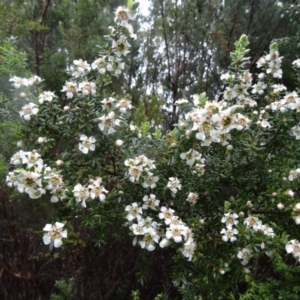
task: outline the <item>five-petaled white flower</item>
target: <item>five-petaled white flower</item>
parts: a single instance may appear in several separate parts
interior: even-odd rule
[[[171,190],[172,194],[173,198],[179,189],[180,191],[181,189],[181,185],[180,181],[176,178],[172,177],[170,177],[168,182],[167,187]]]
[[[94,151],[95,149],[95,143],[96,141],[94,137],[88,137],[84,135],[81,135],[80,137],[81,143],[79,143],[79,149],[82,153],[86,154],[90,151]]]
[[[22,118],[28,121],[32,118],[30,117],[37,114],[39,110],[36,104],[35,104],[31,102],[30,103],[22,107],[22,109],[19,113]]]
[[[44,244],[46,245],[50,244],[51,249],[53,245],[57,248],[61,246],[62,244],[62,240],[63,238],[67,238],[67,230],[63,230],[64,224],[59,222],[56,222],[55,225],[50,224],[46,224],[46,226],[42,229],[47,232],[44,234],[43,239]]]
[[[52,102],[55,97],[56,97],[54,93],[50,91],[44,91],[43,93],[39,95],[38,100],[39,103],[42,104],[45,102]]]
[[[226,242],[228,241],[233,242],[237,240],[238,239],[234,236],[238,234],[238,233],[237,229],[233,229],[229,227],[226,228],[228,229],[223,228],[220,233],[223,234],[222,239],[222,240]]]

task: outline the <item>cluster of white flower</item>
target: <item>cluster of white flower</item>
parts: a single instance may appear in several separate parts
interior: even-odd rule
[[[46,231],[46,232],[43,237],[43,241],[45,245],[50,245],[50,250],[51,248],[52,250],[53,244],[55,248],[59,247],[63,244],[62,240],[63,238],[67,238],[67,230],[63,230],[64,224],[59,222],[57,222],[53,225],[51,224],[46,224],[43,230]]]
[[[86,75],[90,72],[91,68],[90,64],[86,63],[88,62],[81,59],[77,59],[79,60],[74,60],[73,63],[70,68],[71,73],[74,78],[77,78]]]
[[[101,131],[106,134],[111,134],[115,132],[115,126],[119,126],[121,121],[116,116],[116,114],[120,114],[118,113],[124,114],[133,107],[130,100],[122,99],[118,101],[118,100],[112,97],[107,98],[109,99],[105,99],[101,101],[103,111],[107,111],[108,113],[99,117],[99,120],[101,120],[99,127]]]
[[[21,168],[18,168],[8,174],[6,178],[7,185],[11,187],[15,187],[20,193],[27,193],[31,199],[36,199],[40,197],[45,194],[48,189],[52,195],[51,198],[51,202],[57,202],[65,197],[66,188],[64,186],[63,180],[61,175],[57,173],[52,171],[51,168],[44,164],[39,153],[35,151],[24,151],[20,150],[19,152],[15,153],[11,159],[12,164],[17,167],[22,166]]]
[[[267,55],[261,57],[257,62],[257,67],[259,68],[263,68],[265,69],[267,74],[271,74],[274,78],[282,78],[282,73],[281,64],[283,57],[280,57],[278,51],[271,48],[270,51]]]
[[[289,172],[288,180],[290,181],[294,181],[293,180],[297,179],[300,173],[300,168],[296,168],[298,169],[292,170]]]
[[[240,75],[235,75],[230,72],[221,75],[221,80],[222,80],[229,85],[225,88],[224,95],[224,99],[228,101],[235,100],[236,105],[241,105],[246,106],[253,107],[257,106],[257,102],[250,97],[249,90],[251,90],[252,94],[262,94],[265,87],[264,82],[258,82],[256,85],[252,86],[252,79],[253,81],[252,74],[247,70]]]
[[[238,219],[237,221],[238,216],[236,213],[232,213],[228,212],[229,213],[225,213],[221,220],[222,223],[225,223],[226,227],[227,228],[223,228],[220,233],[224,235],[222,235],[222,240],[226,242],[228,241],[233,242],[237,240],[236,236],[234,235],[238,235],[238,230],[232,226],[239,224],[238,223]]]
[[[89,180],[89,184],[84,186],[83,185],[79,183],[74,186],[73,190],[73,194],[75,198],[76,202],[80,203],[83,207],[86,207],[86,202],[90,199],[94,199],[99,198],[100,201],[103,202],[105,201],[106,197],[105,193],[108,193],[104,186],[101,185],[102,181],[102,177],[98,177],[95,179],[91,179]]]
[[[270,105],[271,109],[274,111],[279,111],[284,112],[288,110],[294,110],[298,112],[300,111],[300,98],[298,95],[295,91],[292,92],[287,94],[281,99],[277,101],[272,102]]]
[[[199,95],[193,95],[195,108],[190,112],[186,114],[187,125],[184,121],[179,122],[179,129],[186,129],[186,136],[189,138],[192,134],[192,132],[196,131],[195,138],[200,140],[202,146],[210,146],[212,142],[221,143],[223,146],[228,144],[227,140],[231,139],[230,131],[234,129],[241,130],[248,128],[250,120],[246,117],[236,111],[244,107],[235,105],[236,106],[227,107],[227,102],[221,101],[222,102],[210,101],[206,102],[202,108],[202,103],[199,103]],[[193,123],[191,127],[188,126],[189,123]]]
[[[175,210],[162,206],[158,214],[158,218],[164,221],[165,225],[167,225],[165,233],[162,224],[155,221],[149,216],[143,218],[143,210],[147,210],[149,208],[156,211],[160,201],[156,197],[154,194],[143,196],[143,205],[139,206],[136,202],[126,206],[125,210],[127,214],[126,217],[128,221],[132,222],[136,220],[138,223],[131,223],[130,229],[136,236],[134,242],[136,243],[138,235],[144,237],[139,241],[139,245],[149,251],[154,251],[156,243],[162,248],[163,248],[169,245],[172,240],[176,243],[183,243],[183,247],[181,249],[182,254],[190,260],[192,259],[196,247],[191,230],[185,225],[179,217],[174,215]]]
[[[15,76],[9,79],[9,81],[12,81],[13,83],[14,88],[18,89],[22,86],[26,87],[34,85],[40,83],[42,80],[39,76],[35,75],[29,78],[23,78]]]
[[[128,22],[131,17],[131,13],[128,8],[122,7],[118,7],[115,13],[115,21],[119,27],[118,28],[110,27],[110,35],[108,36],[112,43],[111,48],[109,54],[102,56],[98,58],[91,64],[91,68],[98,71],[101,74],[105,74],[107,71],[112,73],[116,76],[120,75],[125,66],[124,62],[122,61],[122,57],[126,56],[129,52],[130,45],[127,39],[126,35],[128,35],[132,38],[136,38],[136,35],[134,33],[133,28]]]
[[[156,168],[154,161],[149,159],[145,156],[141,155],[133,159],[128,159],[124,161],[125,166],[129,167],[128,173],[130,181],[134,183],[139,182],[139,180],[141,176],[144,178],[143,187],[146,188],[150,187],[152,189],[156,187],[156,183],[159,179],[158,177],[153,175],[154,174],[149,171]]]
[[[274,237],[275,235],[275,234],[272,228],[267,225],[261,223],[263,222],[256,217],[254,216],[250,216],[246,218],[245,217],[244,223],[248,229],[251,228],[258,232],[259,231],[263,233],[263,234],[267,236]]]

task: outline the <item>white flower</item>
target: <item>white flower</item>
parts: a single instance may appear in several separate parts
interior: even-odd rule
[[[296,59],[298,60],[293,61],[293,63],[292,63],[295,67],[300,68],[300,59]]]
[[[143,170],[142,166],[130,166],[128,173],[129,173],[130,177],[130,181],[134,183],[135,182],[139,180],[139,179],[142,174]]]
[[[58,201],[63,199],[66,198],[66,189],[64,187],[60,186],[59,187],[52,190],[51,192],[52,196],[50,200],[53,203],[57,203]]]
[[[238,234],[238,233],[237,229],[232,229],[232,227],[229,227],[225,228],[227,229],[223,228],[220,233],[224,235],[222,237],[223,241],[227,242],[229,240],[231,242],[233,242],[237,240],[238,239],[234,236]]]
[[[149,208],[154,209],[152,210],[156,210],[156,208],[159,204],[160,202],[161,201],[155,198],[157,197],[153,194],[150,194],[150,197],[146,195],[143,198],[144,203],[142,207],[145,210]]]
[[[238,224],[238,220],[236,220],[238,217],[239,216],[235,213],[227,213],[222,217],[221,222],[226,224],[226,227],[231,229],[233,225],[237,225]]]
[[[119,140],[116,140],[115,144],[118,148],[119,147],[123,146],[124,143],[123,140],[117,139]]]
[[[201,154],[197,151],[193,149],[190,149],[189,151],[185,153],[181,153],[180,156],[182,160],[186,160],[187,165],[191,166],[193,165],[195,161],[199,161],[201,158]]]
[[[73,82],[66,82],[61,91],[66,93],[67,98],[69,99],[73,98],[76,94],[77,88],[77,84]],[[64,110],[68,110],[66,109],[64,108]]]
[[[127,212],[126,219],[127,217],[128,221],[133,221],[131,220],[137,219],[139,222],[142,218],[141,216],[142,212],[142,208],[137,205],[139,204],[135,203],[131,203],[133,204],[131,205],[126,206],[125,211]]]
[[[124,99],[122,99],[116,104],[116,108],[120,108],[119,109],[121,113],[126,113],[126,111],[131,109],[132,107],[131,101]]]
[[[22,107],[22,109],[19,113],[21,117],[28,121],[32,118],[30,117],[37,114],[39,110],[35,103],[30,102],[30,103]]]
[[[189,103],[189,101],[185,99],[178,99],[175,103],[175,105],[179,106],[183,106],[185,104]]]
[[[262,226],[262,222],[258,218],[253,216],[251,216],[247,217],[244,221],[244,223],[247,227],[248,228],[252,228],[256,231],[260,230],[261,226]]]
[[[93,62],[91,67],[93,68],[91,69],[97,69],[100,74],[104,74],[106,71],[106,62],[105,57],[101,57],[99,58]]]
[[[56,97],[54,93],[49,91],[44,91],[43,93],[39,95],[38,100],[39,103],[42,104],[45,102],[52,102],[55,97]]]
[[[72,76],[77,77],[79,77],[90,71],[91,67],[90,66],[87,62],[88,61],[84,61],[81,59],[77,60],[75,60],[74,59],[73,64],[70,68],[70,69],[72,72]]]
[[[99,125],[100,130],[104,132],[104,133],[111,134],[115,132],[116,131],[114,128],[115,126],[119,126],[120,125],[120,121],[119,119],[115,119],[115,115],[114,112],[111,112],[107,114],[109,115],[104,115],[98,119],[102,121]]]
[[[192,240],[194,239],[189,239],[184,243],[183,248],[184,249],[181,249],[182,254],[186,257],[187,257],[189,261],[191,261],[193,257],[196,247],[196,243]]]
[[[74,187],[73,192],[74,196],[76,200],[76,202],[81,202],[81,205],[84,207],[86,207],[86,199],[87,201],[90,195],[90,194],[87,188],[83,186],[79,183]]]
[[[292,254],[296,260],[300,261],[300,244],[298,240],[292,239],[294,240],[289,241],[285,247],[285,248],[287,252],[288,253],[292,253]]]
[[[79,84],[77,92],[78,91],[83,96],[91,95],[95,95],[96,93],[96,86],[94,82],[90,82],[84,81],[80,83]]]
[[[46,143],[48,141],[46,137],[39,137],[37,141],[37,143],[42,144]]]
[[[79,149],[82,153],[86,154],[90,151],[94,151],[95,149],[95,143],[96,141],[94,137],[88,137],[84,135],[81,135],[80,137],[81,143],[79,143]]]
[[[178,190],[181,190],[181,185],[180,181],[176,178],[172,177],[170,177],[168,182],[167,187],[171,190],[172,194],[176,194]]]
[[[26,78],[22,78],[15,76],[14,77],[9,79],[9,81],[12,81],[15,88],[17,88],[17,89],[21,87],[22,86],[26,86],[24,87],[28,86],[28,80]]]
[[[129,49],[131,47],[129,43],[128,42],[126,37],[122,35],[117,41],[113,40],[112,45],[112,51],[119,57],[123,55],[124,56],[125,56],[130,52]]]
[[[143,235],[147,232],[145,227],[144,226],[144,222],[145,221],[141,220],[137,223],[139,224],[133,224],[131,227],[132,230],[135,235]]]
[[[164,219],[166,225],[169,225],[170,224],[175,212],[173,209],[164,207],[163,205],[161,208],[161,212],[159,213],[159,217],[160,219]]]
[[[90,196],[92,199],[99,198],[100,201],[103,202],[105,201],[106,197],[107,196],[103,193],[108,193],[108,192],[105,188],[105,187],[100,185],[100,184],[102,181],[102,180],[99,176],[97,179],[93,181],[94,182],[87,187],[90,189]]]
[[[120,75],[125,66],[124,62],[120,61],[122,60],[116,57],[110,56],[108,58],[107,70],[110,72],[114,72],[116,76]]]
[[[271,128],[271,125],[267,120],[263,119],[258,121],[257,120],[257,124],[261,126],[261,127],[265,129],[266,128]]]
[[[29,87],[31,85],[38,84],[43,81],[39,76],[35,75],[31,77],[28,79],[28,83]]]
[[[139,243],[142,249],[144,248],[148,250],[149,251],[153,251],[155,248],[154,244],[159,242],[159,234],[158,236],[156,232],[153,228],[153,230],[145,234],[142,241],[139,241]]]
[[[241,263],[244,265],[248,264],[249,261],[253,255],[251,250],[246,248],[243,248],[242,250],[238,252],[237,257],[243,261]]]
[[[190,192],[186,200],[187,201],[193,205],[197,202],[198,196],[198,194],[196,193]]]
[[[55,225],[50,224],[46,224],[46,226],[42,229],[46,232],[43,237],[43,241],[45,245],[52,244],[56,247],[56,248],[61,246],[62,244],[62,240],[63,238],[67,238],[67,230],[63,230],[64,224],[59,222],[56,222]]]
[[[153,173],[149,172],[148,171],[147,176],[142,177],[144,178],[144,182],[142,184],[143,187],[146,188],[150,187],[152,189],[156,187],[156,183],[159,179],[159,177],[158,176],[154,176]]]
[[[128,8],[121,6],[120,6],[116,9],[115,14],[114,22],[119,23],[123,24],[129,20],[131,16],[130,14],[130,10]]]
[[[167,228],[166,234],[166,238],[170,240],[171,239],[172,239],[177,243],[179,243],[183,241],[183,237],[187,237],[187,235],[186,226],[185,226],[181,224],[176,225],[172,224],[171,223],[169,228]]]
[[[298,140],[300,139],[300,127],[299,125],[295,125],[297,126],[292,127],[290,133],[293,137],[294,135],[297,141]]]

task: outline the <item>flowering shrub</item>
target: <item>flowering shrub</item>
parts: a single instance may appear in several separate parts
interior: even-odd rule
[[[126,8],[120,6],[115,12],[115,26],[109,28],[109,33],[106,37],[110,48],[101,50],[100,57],[90,63],[81,59],[75,60],[68,70],[70,77],[62,88],[62,96],[56,96],[52,91],[42,91],[20,110],[20,115],[24,123],[24,136],[21,150],[14,154],[11,159],[14,170],[7,175],[7,185],[32,198],[50,199],[61,213],[55,225],[47,224],[44,229],[43,243],[60,247],[63,241],[68,245],[67,230],[72,232],[73,217],[82,217],[82,226],[91,226],[96,230],[104,230],[98,223],[109,224],[113,223],[121,228],[125,224],[134,246],[138,245],[144,251],[165,251],[161,248],[171,247],[175,266],[172,274],[174,286],[178,286],[186,300],[200,294],[214,299],[226,294],[232,283],[243,278],[248,282],[257,278],[259,266],[267,260],[273,273],[280,272],[291,266],[291,255],[299,262],[299,231],[300,217],[299,190],[297,184],[299,169],[298,149],[300,136],[299,123],[300,99],[296,91],[289,91],[279,82],[283,75],[281,67],[282,59],[275,43],[270,46],[270,51],[257,61],[258,74],[252,74],[248,68],[248,37],[242,36],[235,44],[235,51],[231,53],[232,63],[228,72],[221,76],[225,86],[222,101],[209,100],[204,93],[178,100],[176,105],[186,108],[175,129],[164,136],[163,130],[156,128],[146,133],[131,122],[130,113],[134,108],[130,100],[130,95],[111,95],[104,89],[113,77],[126,72],[126,57],[130,51],[130,40],[136,37],[129,22],[133,14]],[[11,79],[14,89],[25,89],[41,82],[41,78],[29,79],[15,77]],[[221,288],[215,289],[214,282],[218,282],[227,276],[227,283]],[[299,63],[297,59],[294,64],[295,71],[299,71]],[[265,273],[261,270],[259,276],[264,277]]]

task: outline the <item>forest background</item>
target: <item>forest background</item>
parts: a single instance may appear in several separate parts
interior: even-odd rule
[[[0,145],[0,277],[0,299],[95,299],[298,299],[300,286],[296,283],[300,270],[294,260],[280,261],[271,259],[264,255],[257,255],[251,275],[245,271],[241,277],[234,267],[230,268],[216,256],[211,259],[212,265],[206,261],[194,265],[177,257],[175,249],[163,249],[152,253],[133,245],[128,229],[109,222],[99,226],[84,213],[72,222],[73,232],[70,241],[61,249],[49,250],[42,242],[42,229],[45,225],[45,219],[49,220],[57,214],[52,203],[32,199],[12,191],[6,184],[6,176],[11,169],[10,158],[18,149],[17,142],[28,136],[28,126],[20,117],[18,112],[25,103],[25,99],[14,90],[9,79],[14,76],[25,77],[36,75],[41,77],[44,91],[53,91],[60,98],[63,93],[61,89],[69,77],[67,70],[73,60],[82,58],[90,63],[107,43],[108,27],[114,24],[114,12],[118,6],[127,5],[123,1],[111,0],[0,0],[0,7]],[[226,85],[221,77],[232,65],[232,54],[236,48],[235,42],[244,34],[248,36],[250,42],[247,67],[251,73],[257,72],[257,61],[269,48],[270,44],[277,42],[280,55],[284,57],[282,62],[283,76],[281,82],[291,91],[300,87],[291,63],[300,57],[300,25],[298,15],[300,10],[298,1],[274,1],[194,0],[150,0],[148,13],[144,15],[137,13],[131,22],[137,36],[131,43],[130,52],[126,58],[126,69],[120,76],[113,76],[105,86],[106,95],[128,95],[135,108],[129,119],[140,129],[144,138],[158,127],[168,147],[160,149],[167,156],[170,148],[176,140],[174,129],[184,114],[175,103],[180,99],[191,99],[191,95],[203,93],[210,99],[223,100]],[[231,185],[229,178],[238,178],[245,170],[241,169],[234,174],[214,182],[207,181],[209,188],[201,190],[202,196],[219,199],[212,205],[216,212],[224,213],[224,203],[232,197],[239,198],[236,192],[238,183],[245,188],[256,184],[257,196],[262,186],[269,182],[255,183],[246,177],[243,182],[234,181]],[[193,213],[194,226],[214,219],[210,225],[214,224],[217,214],[211,209],[211,215]],[[265,156],[259,153],[255,155],[257,173],[269,172],[269,167],[260,170],[260,163]],[[297,161],[299,155],[295,145],[293,158]],[[206,157],[221,150],[213,147]],[[66,214],[65,207],[61,205],[59,214]],[[211,239],[211,243],[220,244],[219,240]],[[283,142],[273,146],[281,149]],[[206,263],[211,266],[205,270]]]

